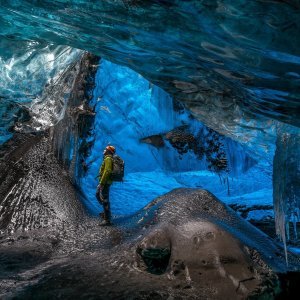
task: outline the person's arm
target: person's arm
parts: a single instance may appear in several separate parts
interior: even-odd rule
[[[101,177],[100,182],[100,186],[102,186],[102,187],[106,184],[108,180],[111,175],[113,166],[113,161],[111,157],[106,157],[104,161],[104,170]]]
[[[95,178],[98,179],[98,180],[100,184],[100,180],[102,176],[104,169],[104,161],[103,161],[99,169],[98,174]]]

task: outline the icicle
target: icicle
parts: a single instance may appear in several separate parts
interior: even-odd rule
[[[294,213],[291,218],[291,219],[293,226],[294,234],[294,238],[297,239],[297,218]]]
[[[275,216],[276,232],[281,238],[284,244],[285,255],[287,260],[287,249],[286,242],[290,239],[289,226],[290,221],[294,224],[294,236],[296,239],[297,235],[296,222],[299,221],[298,213],[300,208],[300,182],[299,178],[300,170],[300,166],[299,162],[300,158],[300,137],[299,130],[285,125],[280,126],[282,127],[278,127],[277,135],[276,150],[274,158],[273,171],[273,196]]]
[[[227,181],[227,185],[228,191],[227,192],[228,196],[230,196],[230,192],[229,181],[228,176],[226,177]]]
[[[276,233],[279,237],[283,243],[284,247],[285,256],[287,267],[288,265],[288,261],[286,239],[286,221],[283,207],[283,203],[281,201],[280,209],[277,209],[280,207],[275,207],[275,217],[276,229]]]

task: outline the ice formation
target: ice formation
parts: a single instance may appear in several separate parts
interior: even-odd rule
[[[300,174],[300,164],[299,160],[300,152],[300,137],[297,129],[292,133],[287,133],[284,129],[285,125],[278,128],[277,135],[276,152],[274,158],[273,187],[274,187],[274,204],[276,228],[277,233],[281,236],[285,244],[286,240],[290,240],[290,224],[294,225],[292,234],[294,240],[298,240],[297,227],[297,223],[300,222],[300,210],[299,212],[300,205],[299,201],[300,197],[300,182],[299,178]]]
[[[136,92],[129,80],[124,86],[125,79],[136,77],[135,73],[117,72],[122,84],[100,76],[109,62],[104,63],[98,73],[101,78],[97,83],[94,102],[97,112],[95,127],[95,143],[87,162],[91,166],[81,182],[90,200],[96,182],[93,177],[101,159],[100,155],[104,143],[122,141],[118,148],[128,161],[128,181],[154,183],[160,184],[156,192],[143,186],[144,196],[141,201],[148,201],[147,191],[152,197],[177,186],[201,185],[208,188],[226,202],[228,189],[216,188],[218,176],[207,172],[208,163],[204,160],[197,160],[193,153],[189,152],[183,157],[171,147],[158,149],[148,144],[140,144],[138,139],[146,139],[152,135],[163,134],[187,122],[194,134],[201,129],[195,122],[186,119],[187,115],[173,113],[171,97],[185,108],[193,117],[215,131],[241,143],[257,163],[250,168],[247,164],[245,155],[237,156],[241,148],[230,139],[225,141],[231,171],[240,179],[231,184],[231,198],[238,197],[238,202],[267,198],[263,204],[269,203],[271,170],[273,164],[273,192],[277,229],[284,240],[289,237],[289,222],[296,224],[299,220],[299,135],[300,41],[299,37],[300,17],[300,7],[297,1],[179,1],[111,1],[36,1],[2,0],[0,10],[0,144],[9,139],[14,131],[28,132],[34,130],[43,130],[61,120],[77,74],[79,58],[83,50],[96,54],[108,60],[131,68],[146,78],[135,82]],[[110,90],[105,84],[111,84],[120,94]],[[133,192],[130,188],[125,194],[129,200]],[[124,140],[125,135],[131,142],[126,148]],[[234,183],[238,188],[241,194],[234,193]],[[199,170],[203,171],[200,180],[196,179]],[[240,188],[242,181],[246,182],[247,188]],[[114,210],[123,214],[123,206]],[[91,200],[88,204],[95,210],[95,204]],[[129,96],[127,88],[137,94]],[[112,120],[111,116],[118,113],[118,118]],[[149,87],[149,82],[159,87]],[[131,148],[138,149],[137,154],[133,152]],[[135,206],[125,212],[136,210]]]
[[[0,48],[0,76],[1,80],[0,85],[0,144],[11,137],[12,127],[16,130],[28,131],[33,130],[42,130],[57,123],[63,117],[68,98],[72,89],[82,51],[63,46],[57,46],[30,41],[19,41],[12,38],[8,39],[1,39]],[[26,115],[30,113],[32,117],[30,124],[22,124],[26,119]]]

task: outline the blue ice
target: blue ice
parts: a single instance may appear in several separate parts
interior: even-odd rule
[[[141,143],[139,139],[152,135],[165,133],[176,127],[187,124],[196,130],[204,126],[201,122],[190,118],[188,113],[178,113],[173,110],[173,99],[164,91],[148,82],[145,78],[130,69],[102,59],[96,77],[96,85],[91,105],[95,105],[96,115],[92,138],[94,142],[86,162],[89,168],[86,174],[81,180],[81,187],[86,197],[85,203],[92,214],[97,215],[102,209],[95,197],[97,182],[96,177],[102,161],[102,154],[104,147],[108,144],[113,144],[116,148],[118,153],[125,161],[126,175],[123,183],[114,183],[111,189],[110,201],[113,215],[127,215],[136,212],[158,196],[166,193],[175,188],[190,187],[207,189],[227,204],[236,203],[247,206],[259,204],[272,205],[272,191],[271,170],[272,166],[258,163],[249,166],[244,147],[226,137],[225,141],[227,154],[231,170],[228,181],[229,185],[218,175],[207,170],[207,163],[203,160],[199,160],[192,151],[182,156],[167,143],[163,148],[157,148],[149,144]],[[272,215],[272,211],[267,211],[266,214]]]

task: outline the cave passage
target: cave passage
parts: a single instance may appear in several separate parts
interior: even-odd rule
[[[299,285],[300,163],[300,38],[300,1],[173,0],[155,1],[125,0],[87,1],[83,0],[59,1],[1,0],[0,17],[0,298],[27,299],[77,298],[94,299],[238,299],[275,298],[282,288],[281,296],[288,298]],[[98,170],[101,163],[103,150],[109,144],[114,145],[125,162],[125,181],[113,183],[110,196],[113,226],[102,226],[98,216],[102,209],[95,197]]]
[[[211,130],[190,115],[188,111],[173,100],[171,96],[129,68],[117,65],[101,58],[95,80],[95,86],[90,106],[95,108],[96,115],[91,133],[86,143],[91,145],[84,163],[87,169],[84,175],[80,180],[80,185],[86,197],[84,201],[89,210],[93,215],[97,215],[102,210],[95,197],[98,170],[102,160],[102,152],[107,144],[113,144],[116,148],[118,153],[125,161],[125,180],[122,184],[117,182],[112,185],[110,198],[112,213],[117,216],[132,214],[146,205],[155,198],[175,188],[184,187],[190,187],[207,189],[226,203],[235,206],[246,219],[259,220],[273,218],[272,193],[272,164],[267,159],[258,161],[251,157],[251,151],[244,146]],[[220,167],[217,163],[225,159],[225,166]]]

